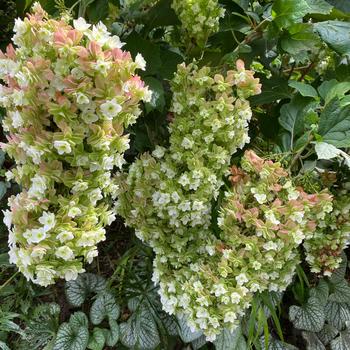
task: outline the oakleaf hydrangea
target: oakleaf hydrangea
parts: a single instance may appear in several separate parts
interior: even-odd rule
[[[155,282],[160,284],[160,291],[163,308],[169,313],[186,313],[194,328],[202,328],[209,339],[217,334],[220,326],[224,326],[222,317],[215,316],[217,308],[209,309],[204,287],[199,280],[199,273],[203,272],[201,262],[214,253],[217,240],[211,230],[212,212],[212,201],[216,199],[223,184],[223,176],[229,167],[231,155],[248,142],[248,124],[252,114],[247,98],[260,92],[260,84],[253,76],[252,72],[245,69],[242,61],[238,61],[236,70],[229,71],[224,75],[215,73],[208,67],[199,68],[194,64],[180,65],[172,82],[173,99],[172,104],[173,119],[169,127],[170,135],[170,145],[167,149],[158,145],[152,154],[144,154],[132,164],[127,175],[120,175],[121,193],[119,197],[118,212],[125,217],[127,225],[135,228],[137,236],[151,246],[156,253],[153,278]],[[190,295],[193,290],[203,291],[203,297],[192,301]],[[211,322],[203,321],[202,312],[210,316]],[[198,283],[194,280],[198,277]]]
[[[149,101],[150,93],[139,76],[135,74],[135,69],[144,68],[144,61],[139,54],[135,62],[129,53],[121,49],[122,44],[119,37],[111,35],[102,23],[91,26],[82,18],[73,21],[73,27],[68,17],[59,20],[49,19],[47,13],[36,3],[31,14],[23,20],[16,19],[13,41],[17,48],[9,45],[6,52],[0,54],[0,78],[4,83],[0,88],[0,103],[8,112],[2,123],[9,142],[1,146],[16,163],[15,167],[7,173],[7,179],[13,179],[21,185],[22,192],[9,198],[10,209],[5,212],[5,222],[9,229],[10,259],[29,280],[44,286],[53,283],[56,278],[74,279],[83,270],[83,261],[90,263],[98,253],[96,245],[105,239],[105,226],[110,225],[116,217],[111,205],[112,199],[116,197],[118,185],[111,175],[112,168],[121,168],[124,162],[123,154],[129,147],[128,135],[124,135],[124,129],[135,122],[140,113],[139,104],[141,100]]]

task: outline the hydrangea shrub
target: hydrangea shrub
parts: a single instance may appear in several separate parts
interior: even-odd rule
[[[0,105],[6,108],[7,114],[3,121],[3,127],[7,134],[8,142],[1,146],[16,163],[15,167],[7,173],[7,179],[13,179],[21,185],[22,192],[9,198],[10,209],[5,212],[5,222],[9,229],[10,259],[29,280],[44,286],[53,283],[56,278],[74,279],[83,270],[83,261],[90,263],[98,253],[96,245],[105,239],[105,226],[110,225],[116,216],[111,204],[116,195],[118,187],[111,175],[112,168],[121,168],[124,162],[123,154],[129,147],[128,135],[124,135],[124,129],[135,122],[140,113],[139,104],[141,100],[149,100],[150,92],[135,71],[144,68],[145,62],[139,54],[134,61],[129,53],[122,50],[119,37],[111,35],[102,23],[91,26],[82,18],[73,21],[73,26],[69,24],[71,18],[50,19],[39,4],[35,4],[28,18],[16,20],[13,41],[17,48],[9,45],[6,52],[0,55],[0,78],[4,83],[0,88]]]
[[[185,41],[189,41],[193,40],[200,47],[204,46],[209,36],[219,30],[219,21],[224,15],[225,11],[219,4],[218,0],[173,0],[172,6],[181,22],[181,26]]]

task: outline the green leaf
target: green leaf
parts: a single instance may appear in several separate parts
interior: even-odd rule
[[[150,30],[157,27],[168,26],[176,25],[180,23],[178,18],[174,10],[172,9],[170,0],[160,0],[143,16],[140,18],[140,22],[146,25],[147,29]]]
[[[119,339],[120,335],[120,331],[118,323],[114,320],[109,320],[109,330],[105,329],[103,329],[106,341],[106,345],[112,347],[116,345]]]
[[[120,340],[122,344],[130,348],[147,349],[153,349],[157,347],[160,343],[160,339],[158,331],[157,326],[153,317],[149,311],[145,308],[141,307],[139,312],[134,313],[128,320],[128,321],[120,324]]]
[[[3,350],[11,350],[5,342],[1,341],[0,342],[0,349]]]
[[[331,301],[327,303],[325,308],[326,320],[329,324],[340,330],[344,328],[347,321],[350,321],[350,309],[348,305],[343,303],[331,302]]]
[[[330,342],[330,346],[331,350],[350,350],[350,322],[347,322],[347,328],[339,333],[339,336]]]
[[[94,0],[87,8],[87,14],[88,16],[90,21],[95,23],[99,21],[104,20],[108,15],[109,11],[108,0]]]
[[[165,313],[161,312],[163,313],[160,313],[160,318],[161,318],[167,332],[170,336],[178,336],[178,325],[175,317],[164,312]]]
[[[314,97],[314,98],[318,97],[318,94],[315,88],[308,84],[292,80],[290,81],[289,81],[288,85],[293,88],[300,92],[301,95],[307,97]]]
[[[103,320],[107,318],[110,320],[117,320],[120,313],[120,307],[116,304],[114,296],[109,293],[105,292],[97,296],[97,299],[93,303],[90,310],[90,319],[92,324],[96,325],[100,324]]]
[[[302,335],[306,342],[306,350],[326,350],[325,346],[324,345],[314,332],[304,332],[306,331],[302,332]]]
[[[297,0],[299,1],[291,0],[276,0],[272,7],[272,14],[273,20],[279,28],[285,28],[297,22],[302,22],[303,17],[311,10],[308,4],[305,0]]]
[[[217,350],[233,350],[244,349],[248,348],[246,342],[242,333],[241,327],[238,327],[232,332],[227,329],[225,329],[219,334],[214,342],[215,348]]]
[[[7,191],[7,187],[8,189],[6,182],[1,181],[0,184],[0,201],[3,198]]]
[[[284,31],[281,36],[280,39],[282,49],[287,52],[292,56],[298,61],[303,61],[308,58],[310,51],[316,51],[321,44],[321,41],[318,35],[313,30],[312,24],[308,23],[296,23],[288,28],[288,31]]]
[[[338,9],[344,12],[345,13],[349,13],[350,11],[350,2],[347,0],[328,0],[328,2]]]
[[[263,335],[260,339],[261,347],[261,349],[272,350],[299,350],[294,346],[292,345],[279,340],[273,337],[269,337],[267,349],[265,346],[265,338]],[[246,348],[243,349],[246,350]]]
[[[312,297],[318,300],[321,305],[325,306],[327,302],[329,294],[329,287],[327,283],[324,279],[321,279],[316,287],[311,289],[310,292],[310,297]]]
[[[72,326],[68,323],[62,323],[58,331],[54,345],[53,350],[85,350],[88,344],[89,337],[89,333],[86,327],[82,326],[74,330]]]
[[[318,133],[322,136],[323,141],[331,144],[337,147],[350,147],[350,106],[342,107],[341,108],[339,100],[333,99],[326,105],[320,116]]]
[[[71,315],[69,321],[70,326],[75,330],[76,330],[81,327],[85,327],[88,328],[88,319],[84,312],[78,311]]]
[[[289,317],[293,324],[295,328],[302,329],[307,331],[316,332],[320,331],[323,328],[325,320],[325,314],[323,308],[318,299],[311,297],[306,304],[302,305],[301,307],[297,306],[291,306],[289,310]]]
[[[350,30],[350,22],[344,22],[335,20],[333,21],[327,21],[315,23],[314,26],[315,29],[323,40],[335,51],[340,54],[350,54],[350,38],[349,34]]]
[[[325,100],[328,93],[334,86],[338,84],[338,81],[335,79],[331,79],[333,80],[325,81],[318,87],[318,91],[321,97]]]
[[[318,159],[322,159],[329,160],[335,158],[339,156],[341,151],[339,149],[332,145],[325,142],[316,142],[315,145],[315,150],[318,157]]]
[[[184,343],[189,343],[200,337],[202,334],[202,332],[200,331],[196,331],[192,332],[190,327],[188,326],[186,318],[182,317],[183,318],[178,318],[179,335],[181,339],[182,339]]]
[[[149,87],[152,92],[152,94],[151,101],[145,104],[146,110],[148,114],[152,110],[156,109],[161,112],[162,111],[163,111],[165,105],[164,90],[162,83],[157,79],[152,77],[146,77],[145,76],[144,81]]]
[[[331,100],[334,98],[342,98],[349,90],[350,92],[350,82],[340,82],[333,86],[328,92],[325,98],[325,102],[326,104]]]
[[[89,294],[94,293],[100,293],[106,289],[106,282],[104,278],[100,276],[89,273],[85,273],[78,276],[77,280],[68,281],[66,284],[66,295],[69,303],[73,306],[77,307],[81,306]]]
[[[178,53],[170,50],[161,48],[160,55],[162,63],[162,64],[159,70],[159,74],[164,78],[162,79],[171,79],[174,77],[174,73],[177,69],[177,65],[183,62],[184,58]]]
[[[324,14],[326,15],[331,13],[333,8],[334,7],[327,2],[328,1],[322,0],[306,0],[310,9],[309,9],[308,13],[313,14]]]
[[[162,64],[160,56],[160,47],[150,41],[142,38],[138,33],[134,32],[125,40],[126,44],[125,49],[131,52],[134,58],[140,52],[146,61],[146,75],[152,75],[158,73],[159,69],[161,68]]]
[[[345,279],[333,285],[333,291],[330,295],[329,297],[329,301],[331,301],[341,303],[345,303],[350,304],[350,287],[347,281]]]
[[[191,348],[194,350],[198,350],[200,349],[207,343],[206,338],[203,334],[202,336],[196,339],[192,342],[191,343]]]
[[[277,77],[272,77],[269,79],[262,77],[261,80],[262,86],[262,90],[261,94],[254,96],[250,99],[252,105],[258,105],[267,104],[278,100],[285,99],[290,99],[291,96],[289,87],[288,86],[288,81],[285,79]]]
[[[59,327],[60,305],[53,303],[47,303],[39,305],[35,308],[32,317],[27,321],[25,330],[23,338],[25,347],[31,347],[39,349],[43,349],[48,344],[52,344],[53,342]]]
[[[5,160],[5,155],[4,151],[0,149],[0,167],[2,167]]]
[[[329,280],[332,284],[336,284],[342,281],[345,277],[345,275],[347,267],[347,257],[343,250],[341,255],[342,259],[342,260],[338,268],[332,274]]]
[[[89,342],[87,348],[93,350],[103,350],[105,343],[105,336],[103,330],[99,328],[95,327],[93,330],[93,332],[91,336],[90,334]]]
[[[279,122],[282,127],[290,133],[291,137],[291,141],[290,148],[293,148],[294,142],[295,137],[302,134],[304,130],[304,125],[305,109],[309,108],[310,104],[310,99],[302,97],[297,95],[292,99],[290,103],[285,104],[281,107],[280,112]]]
[[[335,327],[331,325],[325,324],[324,328],[318,333],[317,334],[318,338],[321,340],[324,345],[328,345],[329,343],[339,332]]]

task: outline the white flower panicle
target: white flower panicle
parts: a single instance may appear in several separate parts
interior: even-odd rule
[[[145,67],[145,63],[140,55],[135,63],[129,53],[121,50],[122,44],[118,36],[112,36],[102,23],[92,26],[82,18],[73,21],[73,27],[68,23],[68,19],[54,20],[49,18],[37,2],[33,8],[33,13],[23,20],[16,19],[13,41],[17,48],[10,45],[5,53],[0,52],[0,79],[5,82],[0,87],[0,104],[8,110],[3,122],[4,129],[8,132],[8,143],[1,146],[18,165],[5,176],[21,184],[22,193],[9,199],[10,210],[5,212],[4,222],[9,228],[10,259],[27,278],[40,285],[53,284],[56,278],[74,279],[83,269],[84,260],[90,264],[97,253],[96,245],[105,239],[104,227],[111,224],[115,218],[114,210],[110,207],[111,199],[116,197],[118,187],[116,181],[111,176],[111,170],[115,167],[122,167],[124,160],[123,156],[129,145],[128,135],[123,135],[123,129],[135,122],[140,113],[139,102],[150,98],[150,92],[136,73],[136,69]]]

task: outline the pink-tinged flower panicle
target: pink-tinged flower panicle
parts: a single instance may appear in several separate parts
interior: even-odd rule
[[[124,128],[135,122],[140,113],[139,105],[141,100],[149,100],[151,94],[136,73],[138,64],[133,61],[130,54],[122,50],[119,38],[110,34],[102,23],[92,27],[82,19],[73,21],[74,27],[69,24],[69,19],[52,20],[39,4],[35,3],[31,14],[23,20],[16,20],[13,41],[17,48],[10,45],[5,53],[0,53],[0,77],[4,83],[0,88],[0,104],[8,110],[2,126],[8,133],[8,142],[1,146],[15,162],[16,166],[7,175],[22,186],[22,193],[9,199],[9,208],[4,217],[9,230],[10,259],[29,280],[42,285],[52,284],[58,278],[72,279],[84,270],[83,261],[91,262],[97,253],[96,245],[105,238],[105,227],[115,219],[114,209],[110,207],[111,199],[116,197],[118,186],[110,171],[115,167],[122,168],[124,161],[123,155],[129,146],[128,135],[123,135]],[[126,92],[123,86],[129,86]]]

